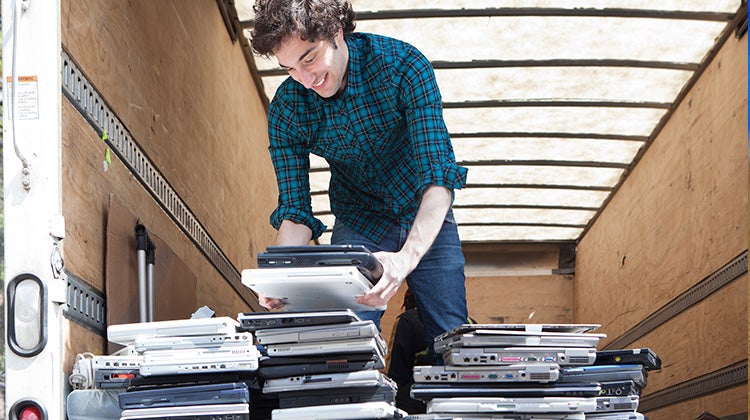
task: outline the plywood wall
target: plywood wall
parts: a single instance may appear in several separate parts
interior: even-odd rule
[[[599,322],[608,338],[603,344],[615,339],[661,307],[747,250],[748,243],[747,40],[746,36],[741,40],[731,37],[689,93],[628,178],[579,245],[577,252],[574,321]],[[747,275],[674,318],[630,346],[653,347],[664,361],[664,370],[650,376],[646,394],[711,372],[747,358]],[[747,408],[747,387],[741,391],[729,390],[709,398],[702,398],[647,413],[651,419],[694,418],[706,411],[721,415],[745,412]]]
[[[238,270],[254,267],[256,253],[271,243],[276,234],[267,221],[276,201],[276,188],[273,171],[268,157],[265,111],[239,44],[232,43],[215,0],[196,0],[188,2],[139,0],[125,2],[119,1],[71,0],[62,2],[62,40],[63,46],[177,193]],[[68,102],[63,98],[63,205],[67,234],[63,244],[67,269],[100,290],[104,289],[106,221],[110,194],[115,196],[175,253],[197,277],[197,302],[211,307],[219,315],[236,316],[237,312],[258,309],[257,302],[245,302],[195,246],[170,219],[116,157],[105,172],[103,164],[106,146],[88,124]],[[92,351],[87,330],[72,328],[69,352]]]

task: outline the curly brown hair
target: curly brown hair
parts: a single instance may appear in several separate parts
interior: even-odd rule
[[[355,27],[355,14],[350,3],[345,0],[257,0],[253,8],[255,15],[253,28],[251,32],[251,44],[254,51],[261,56],[269,57],[279,47],[286,37],[293,34],[299,36],[302,40],[314,42],[324,39],[333,42],[339,29],[342,29],[345,36],[353,32]]]

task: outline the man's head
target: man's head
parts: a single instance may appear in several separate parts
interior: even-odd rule
[[[348,49],[343,38],[354,30],[354,12],[350,4],[344,0],[257,0],[254,6],[255,18],[251,38],[251,44],[256,53],[266,57],[273,55],[277,58],[281,67],[286,69],[292,78],[307,88],[312,89],[322,97],[331,97],[341,90],[345,83],[344,79],[348,62]]]

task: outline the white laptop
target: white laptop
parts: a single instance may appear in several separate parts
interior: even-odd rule
[[[342,404],[330,405],[322,405],[311,407],[300,407],[280,409],[273,409],[271,420],[346,420],[369,419],[401,419],[405,417],[406,413],[387,402],[367,402],[363,403]]]
[[[362,338],[370,338],[378,336],[380,334],[375,325],[371,320],[341,324],[334,324],[330,325],[284,328],[260,330],[256,332],[256,337],[259,344],[265,345],[283,343],[299,343],[315,341],[331,341]]]
[[[226,334],[221,334],[198,336],[155,337],[140,337],[135,339],[132,345],[133,350],[137,353],[142,353],[146,351],[161,350],[171,350],[210,347],[231,346],[245,346],[253,343],[253,335],[249,332],[243,332],[230,335]]]
[[[178,418],[210,418],[207,416],[215,416],[216,419],[249,419],[249,404],[213,404],[209,405],[202,405],[175,407],[166,407],[144,408],[122,410],[120,420],[153,419]]]
[[[427,413],[483,413],[487,414],[500,413],[571,413],[575,412],[582,413],[596,411],[596,402],[594,398],[565,397],[521,398],[490,398],[468,397],[461,397],[457,398],[436,398],[427,403]]]
[[[144,352],[144,360],[139,372],[144,376],[165,375],[243,371],[256,371],[259,365],[260,351],[249,342],[246,346],[226,346],[210,348],[200,348],[169,350],[156,350]]]
[[[355,297],[365,294],[373,285],[355,266],[328,266],[321,267],[274,268],[246,269],[242,271],[242,283],[257,294],[271,298],[282,299],[285,304],[284,309],[288,311],[299,311],[341,308],[347,308],[357,311],[363,311],[377,309],[385,309],[385,306],[376,308],[356,303]]]
[[[239,323],[234,319],[227,317],[215,317],[211,318],[205,318],[174,320],[150,322],[110,325],[107,329],[108,340],[116,344],[127,345],[132,343],[138,338],[164,337],[177,336],[191,336],[225,334],[232,334],[236,333]]]

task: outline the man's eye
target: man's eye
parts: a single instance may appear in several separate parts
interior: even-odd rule
[[[310,64],[314,62],[316,57],[312,57],[305,59],[303,62],[306,64]]]

